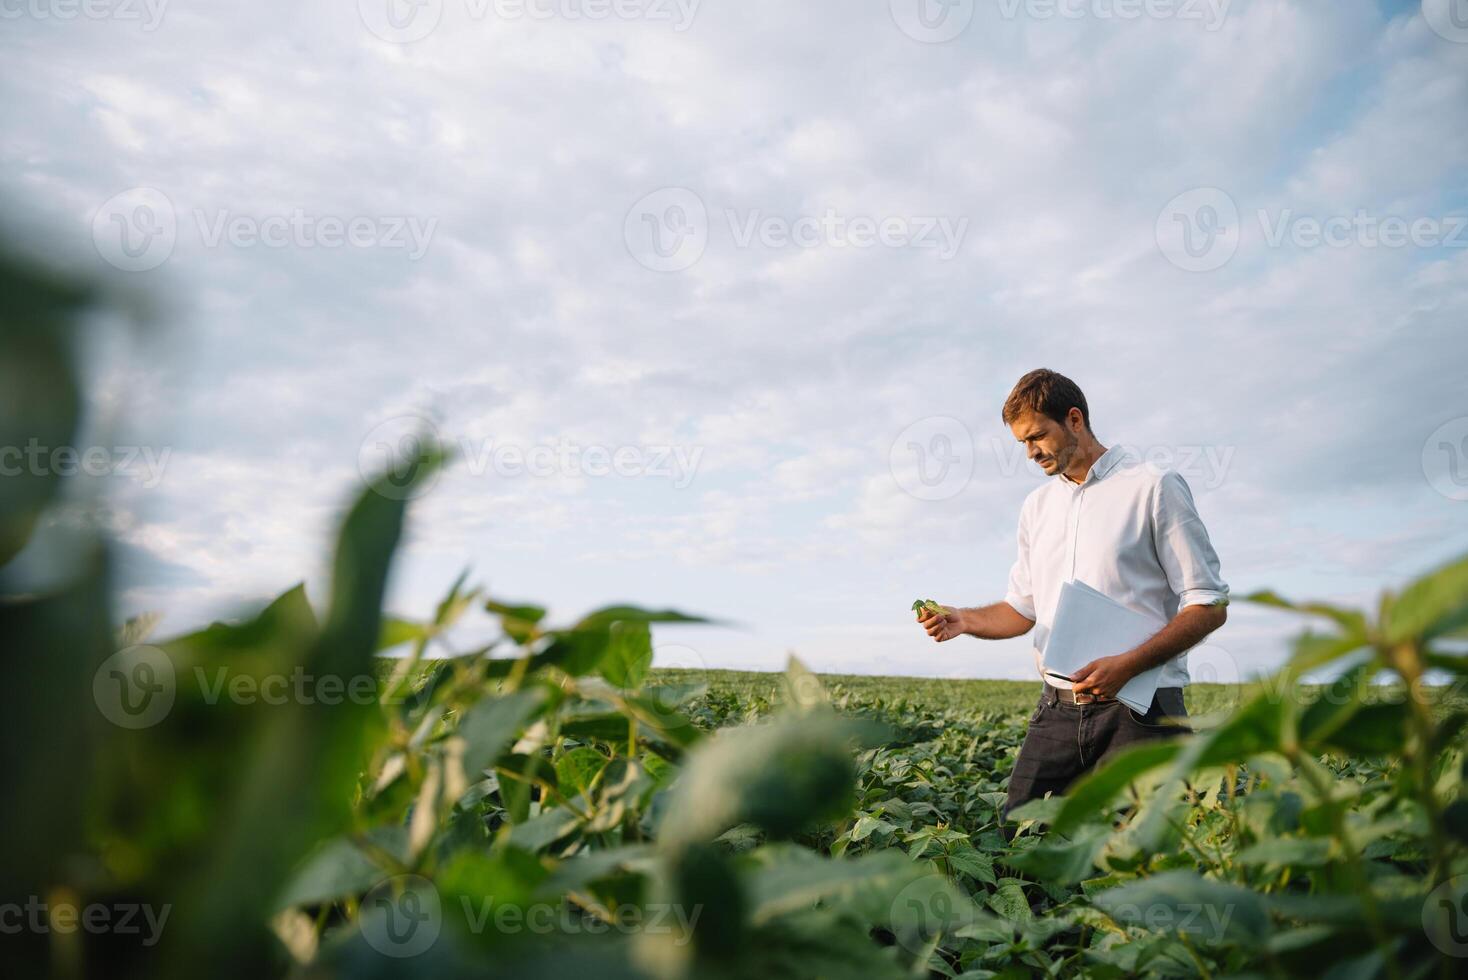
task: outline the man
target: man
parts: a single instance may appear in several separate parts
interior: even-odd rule
[[[1182,689],[1188,682],[1186,652],[1225,622],[1229,590],[1186,483],[1178,473],[1140,465],[1118,447],[1102,447],[1093,432],[1086,399],[1074,381],[1044,368],[1021,377],[1003,406],[1002,418],[1033,461],[1054,478],[1030,493],[1020,511],[1017,554],[1003,602],[976,608],[943,607],[943,614],[923,612],[919,621],[938,643],[964,635],[987,639],[1015,638],[1035,628],[1035,661],[1045,685],[1011,775],[1003,815],[1026,801],[1064,791],[1075,779],[1129,744],[1176,734],[1182,729],[1168,721],[1186,718]],[[1095,650],[1096,658],[1067,678],[1045,672],[1042,655],[1063,582],[1082,581],[1124,605],[1167,624],[1133,650]],[[1163,668],[1153,705],[1143,716],[1114,697],[1133,676],[1159,665]]]

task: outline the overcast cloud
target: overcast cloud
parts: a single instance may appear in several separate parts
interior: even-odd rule
[[[740,627],[661,630],[659,662],[776,669],[793,650],[817,670],[1028,678],[1027,641],[932,643],[910,619],[913,597],[972,606],[1002,597],[1020,501],[1039,481],[998,419],[1004,394],[1024,370],[1051,366],[1083,385],[1103,444],[1125,443],[1184,471],[1237,596],[1260,587],[1358,602],[1468,548],[1468,206],[1468,12],[1461,1],[1394,2],[1037,0],[824,0],[360,0],[315,4],[0,0],[0,154],[7,211],[46,228],[47,244],[172,300],[169,326],[142,350],[101,360],[104,391],[130,421],[109,437],[153,454],[108,482],[127,575],[124,610],[164,609],[166,632],[232,613],[305,577],[319,598],[331,526],[379,452],[425,418],[464,455],[419,501],[392,589],[395,609],[424,614],[464,566],[502,598],[546,601],[561,619],[612,600],[675,606],[735,621]],[[1203,656],[1224,674],[1277,664],[1298,622],[1239,604]]]

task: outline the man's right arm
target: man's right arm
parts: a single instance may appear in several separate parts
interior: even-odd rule
[[[1034,621],[1024,616],[1006,601],[986,606],[958,609],[960,627],[965,634],[984,639],[1004,639],[1025,635],[1034,625]]]
[[[930,636],[940,643],[964,634],[983,639],[1003,639],[1023,635],[1033,627],[1034,622],[1023,615],[1006,601],[987,606],[961,608],[944,606],[944,616],[923,612],[919,620]]]

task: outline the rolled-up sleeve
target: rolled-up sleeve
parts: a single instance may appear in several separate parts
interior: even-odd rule
[[[1229,588],[1221,576],[1220,562],[1198,513],[1189,487],[1180,472],[1168,471],[1162,475],[1155,492],[1153,506],[1153,524],[1154,542],[1158,558],[1172,589],[1179,598],[1179,608],[1189,605],[1227,605]]]
[[[1017,538],[1017,557],[1010,571],[1006,593],[1004,601],[1026,618],[1034,622],[1037,618],[1031,581],[1028,524],[1028,505],[1021,509]]]

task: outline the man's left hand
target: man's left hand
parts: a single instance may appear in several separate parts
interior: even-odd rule
[[[1114,698],[1119,691],[1137,673],[1128,655],[1123,654],[1100,658],[1088,663],[1070,676],[1076,693],[1087,693],[1110,698]]]

